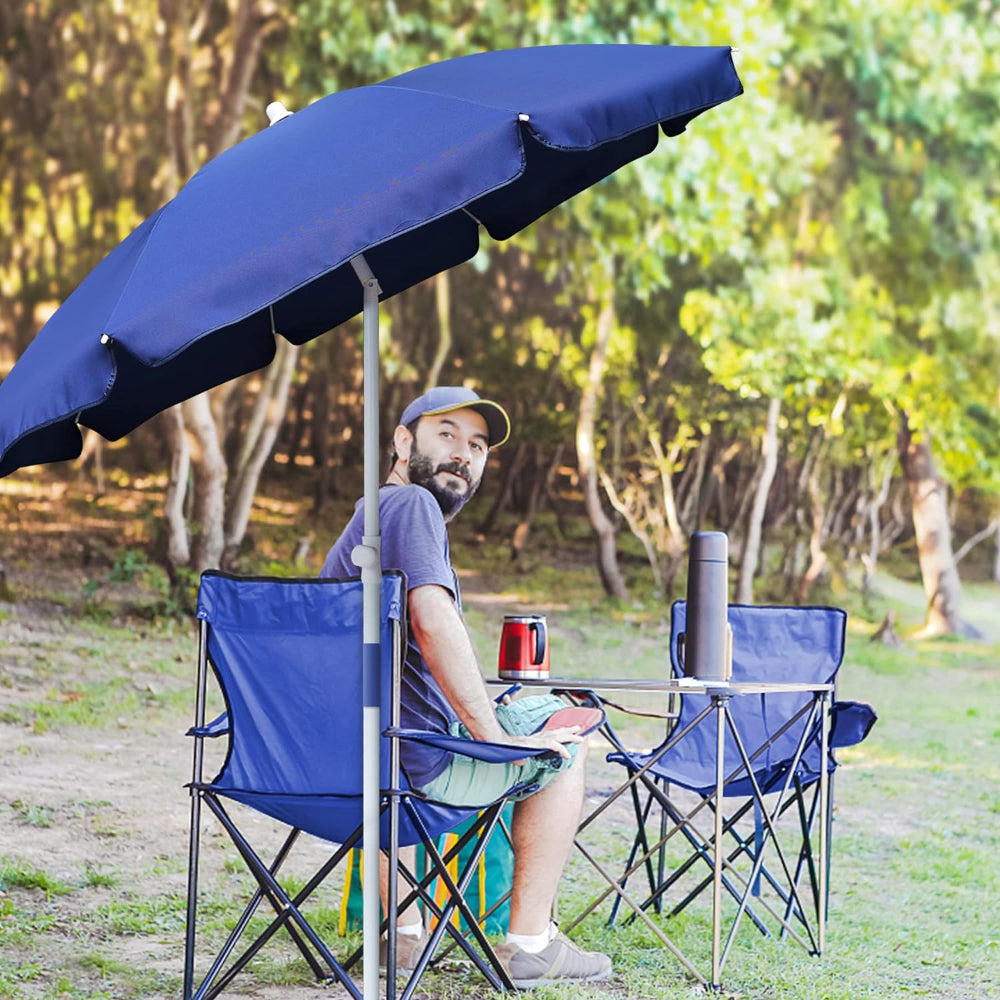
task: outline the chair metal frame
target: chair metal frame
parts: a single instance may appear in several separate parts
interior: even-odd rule
[[[719,683],[694,692],[710,698],[695,718],[685,715],[649,755],[629,752],[609,723],[602,730],[629,773],[626,781],[580,824],[576,845],[608,885],[565,929],[570,930],[610,896],[614,898],[609,923],[613,923],[623,902],[632,911],[629,920],[640,919],[699,983],[717,989],[737,931],[745,915],[762,933],[770,934],[769,924],[814,955],[824,951],[828,910],[832,798],[831,716],[835,697],[835,679],[842,657],[842,629],[835,667],[827,679],[795,684],[770,683],[762,676],[759,684]],[[699,862],[709,867],[705,876],[667,915],[675,915],[707,887],[712,886],[712,969],[704,976],[648,912],[661,913],[664,895]],[[716,768],[714,786],[705,788],[692,808],[683,804],[656,767],[699,727],[709,725],[715,716],[714,752]],[[626,792],[631,796],[637,831],[622,873],[615,875],[584,844],[580,835]],[[803,704],[759,745],[751,745],[744,739],[735,702],[752,690],[756,694],[780,693],[795,685],[801,690]],[[675,871],[666,872],[665,847],[677,836],[687,841],[692,853]],[[794,741],[794,750],[778,765],[764,761],[771,747],[781,739]],[[721,937],[722,899],[730,895],[738,906],[724,942]],[[629,879],[643,871],[650,890],[643,900],[630,891]],[[814,757],[831,763],[804,779],[800,773],[808,750],[811,768]],[[740,834],[737,824],[753,809],[756,829],[750,837]],[[685,683],[676,658],[676,634],[672,634],[671,653],[677,685]],[[758,892],[764,882],[779,900],[774,905]],[[793,830],[778,827],[784,815],[798,816]],[[736,755],[735,768],[726,761],[726,735]],[[659,810],[659,831],[649,831],[650,816],[656,826],[654,808]],[[727,814],[728,805],[739,796],[745,800]],[[590,692],[594,704],[604,704],[600,695]],[[789,850],[789,837],[802,838]],[[811,786],[816,790],[810,802],[806,798]]]
[[[731,699],[749,695],[735,686],[720,684],[710,695],[711,702],[691,722],[671,732],[667,740],[642,762],[635,760],[627,779],[579,824],[575,845],[608,886],[563,928],[568,933],[613,894],[616,902],[623,901],[696,980],[705,987],[721,990],[721,974],[740,923],[749,906],[750,894],[763,862],[763,851],[749,877],[735,869],[735,857],[725,853],[722,846],[727,827],[722,812],[711,807],[713,802],[723,799],[727,787],[750,776],[754,796],[762,806],[767,841],[781,844],[775,829],[780,814],[787,808],[787,788],[781,789],[778,802],[768,810],[765,795],[753,773],[753,762],[797,722],[804,732],[818,720],[824,745],[827,737],[830,685],[816,685],[811,700],[768,741],[754,748],[747,748],[732,718]],[[628,879],[659,854],[661,867],[665,845],[678,834],[700,838],[700,855],[711,867],[710,880],[713,888],[711,972],[707,977],[649,915],[650,902],[637,900],[627,888]],[[667,807],[665,825],[657,842],[644,841],[644,831],[638,832],[624,873],[615,875],[585,844],[580,835],[626,792],[631,793],[640,815],[648,815],[650,804],[639,805],[638,790],[641,786],[658,805]],[[716,784],[710,796],[686,810],[671,800],[650,773],[658,761],[700,726],[715,717]],[[825,936],[825,913],[812,923],[807,919],[806,942],[787,917],[765,906],[769,913],[793,938],[809,948],[812,943],[821,952]],[[724,891],[736,898],[739,908],[723,945],[721,903]],[[727,773],[724,735],[728,731],[736,738],[739,762]],[[779,847],[779,860],[788,880],[796,910],[805,912],[783,850]],[[693,821],[705,808],[712,813],[712,834],[703,835]],[[633,757],[608,724],[603,732],[618,752]],[[827,775],[820,775],[822,810],[827,808]],[[827,847],[823,833],[817,854],[824,855]],[[756,694],[769,686],[764,684],[753,687]]]

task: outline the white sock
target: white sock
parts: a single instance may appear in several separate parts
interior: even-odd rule
[[[423,923],[419,915],[414,923],[403,925],[397,924],[397,935],[416,937],[420,937],[423,931]]]
[[[555,935],[556,929],[554,924],[550,922],[548,927],[538,935],[526,935],[507,933],[506,942],[515,944],[528,953],[536,954],[541,952],[551,941]]]

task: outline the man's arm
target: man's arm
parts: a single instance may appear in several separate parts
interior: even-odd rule
[[[488,695],[468,632],[449,591],[438,585],[424,585],[410,591],[408,601],[409,619],[414,638],[429,669],[457,715],[475,739],[551,749],[568,758],[568,753],[562,745],[568,742],[581,742],[577,727],[558,729],[526,737],[514,737],[503,730],[496,717],[494,704]]]

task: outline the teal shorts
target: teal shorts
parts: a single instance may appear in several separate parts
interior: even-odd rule
[[[497,800],[513,785],[523,783],[537,784],[539,789],[514,797],[515,801],[528,796],[548,784],[572,765],[581,744],[570,743],[566,745],[570,758],[545,756],[528,757],[521,763],[491,763],[455,754],[447,769],[419,790],[430,799],[452,805],[482,805]],[[536,732],[554,712],[566,707],[564,701],[553,695],[525,697],[497,707],[497,718],[502,728],[509,734],[523,736]],[[472,739],[462,722],[456,721],[451,724],[450,734]]]

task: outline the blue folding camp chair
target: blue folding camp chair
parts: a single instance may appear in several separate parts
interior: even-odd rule
[[[609,736],[617,748],[607,759],[626,767],[636,822],[636,834],[621,876],[573,924],[613,892],[612,923],[623,900],[638,912],[662,912],[666,897],[680,896],[667,915],[675,916],[713,882],[715,831],[720,828],[728,846],[721,884],[738,905],[725,946],[712,973],[714,986],[744,913],[764,935],[774,927],[815,954],[821,952],[828,901],[832,787],[821,804],[819,778],[822,766],[821,713],[831,706],[826,766],[830,777],[836,765],[833,750],[863,741],[877,717],[869,705],[831,700],[810,691],[746,694],[723,698],[703,693],[683,693],[679,717],[661,745],[647,753],[630,752],[612,731]],[[728,618],[733,634],[733,683],[767,682],[834,684],[843,657],[846,613],[837,608],[730,605]],[[681,652],[686,625],[686,601],[673,604],[670,655],[674,675],[684,677]],[[716,801],[717,728],[709,723],[713,707],[727,716],[723,750],[726,776],[721,807]],[[677,863],[665,864],[666,844],[675,837],[687,842],[689,854]],[[643,870],[648,892],[639,903],[627,891],[629,878]],[[823,823],[825,877],[820,878],[813,839],[819,823]],[[778,822],[789,812],[792,832]],[[677,788],[694,793],[683,802]],[[804,880],[812,897],[802,901]],[[715,809],[723,810],[722,823],[716,824]],[[786,849],[790,835],[795,841],[794,852]]]
[[[319,981],[339,981],[355,999],[362,995],[348,971],[360,956],[360,949],[342,961],[336,958],[306,917],[309,898],[352,847],[363,846],[361,760],[362,726],[362,589],[360,580],[243,579],[211,571],[202,576],[198,600],[200,631],[194,752],[184,989],[185,1000],[207,1000],[225,989],[279,930],[286,931]],[[383,575],[381,620],[382,790],[380,841],[390,862],[390,894],[382,930],[387,933],[387,999],[395,997],[395,914],[415,899],[437,918],[437,925],[401,996],[408,999],[446,932],[452,937],[495,988],[514,988],[462,895],[508,798],[531,787],[515,785],[499,800],[466,809],[434,803],[412,793],[399,766],[399,740],[413,738],[442,749],[493,761],[512,761],[540,751],[397,728],[402,641],[405,630],[405,583],[400,573]],[[218,818],[258,885],[198,986],[194,984],[201,808],[203,804]],[[282,868],[301,831],[338,846],[314,875],[296,891],[281,886]],[[243,804],[290,828],[285,841],[268,864],[222,802],[227,799]],[[213,780],[203,780],[204,740],[221,736],[229,740],[225,761]],[[227,711],[205,723],[208,664],[213,668]],[[399,862],[398,847],[423,843],[428,861],[423,875],[410,871]],[[262,903],[274,908],[273,920],[234,956]],[[442,856],[435,838],[473,816],[469,830]],[[462,914],[482,954],[459,932],[451,916]],[[396,868],[412,888],[405,901],[395,900]],[[449,889],[447,903],[436,902],[429,888],[437,877]],[[456,876],[455,860],[468,843],[474,845]]]

